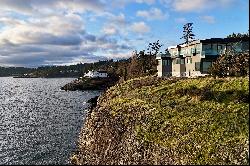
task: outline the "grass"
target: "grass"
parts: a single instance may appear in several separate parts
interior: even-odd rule
[[[98,141],[103,142],[107,139],[119,138],[120,145],[115,144],[109,154],[115,159],[98,158],[106,164],[118,164],[122,161],[126,164],[227,164],[249,164],[249,106],[248,102],[249,90],[249,77],[221,78],[217,79],[208,77],[204,78],[186,79],[162,79],[154,77],[144,77],[127,81],[112,87],[103,95],[99,98],[98,107],[95,113],[99,119],[92,117],[92,126],[103,121],[100,131],[106,134],[103,135],[96,129],[92,131],[91,140],[96,140],[95,144],[90,147],[85,146],[85,150],[91,150],[97,148]],[[136,136],[131,143],[125,139],[128,134]],[[120,155],[120,151],[127,151],[128,155]],[[116,126],[122,126],[123,130],[118,132]],[[92,133],[97,133],[98,137],[94,137]],[[139,157],[132,157],[136,154],[140,154]],[[145,150],[138,150],[137,146]],[[89,154],[92,158],[97,156]],[[102,151],[97,153],[101,155]],[[119,133],[117,137],[115,133]]]
[[[249,120],[249,104],[247,103],[249,93],[248,78],[229,78],[225,79],[203,78],[178,80],[148,80],[153,78],[144,78],[131,80],[121,85],[112,88],[107,92],[108,96],[114,96],[105,104],[110,106],[114,117],[120,114],[127,117],[132,118],[137,122],[135,128],[137,138],[143,142],[147,142],[150,144],[156,144],[164,148],[169,148],[174,151],[173,158],[181,158],[180,163],[195,164],[248,164]]]

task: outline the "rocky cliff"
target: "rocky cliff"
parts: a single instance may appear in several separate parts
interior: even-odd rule
[[[249,126],[249,106],[248,102],[249,90],[249,78],[226,78],[222,79],[208,78],[184,79],[162,79],[154,77],[145,77],[127,81],[109,88],[103,95],[98,98],[97,106],[91,111],[86,120],[79,137],[78,150],[71,157],[72,164],[99,164],[103,165],[118,164],[183,164],[249,164]]]

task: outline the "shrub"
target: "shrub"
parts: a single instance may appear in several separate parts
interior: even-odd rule
[[[249,74],[249,52],[245,52],[243,53],[227,53],[220,56],[213,64],[209,71],[209,73],[213,75],[214,76],[224,77],[229,76],[245,76]]]

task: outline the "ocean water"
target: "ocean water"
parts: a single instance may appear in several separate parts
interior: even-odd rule
[[[72,81],[73,78],[53,78],[48,79],[42,78],[22,78],[0,77],[0,165],[21,164],[33,164],[37,165],[52,164],[67,164],[71,153],[76,149],[76,144],[80,130],[83,124],[86,113],[87,107],[86,101],[93,97],[101,94],[101,91],[68,91],[68,92],[60,90],[60,87]]]

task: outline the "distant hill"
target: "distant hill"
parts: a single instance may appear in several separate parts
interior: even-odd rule
[[[17,67],[0,67],[0,77],[12,76],[16,76],[21,75],[28,73],[31,73],[35,71],[36,70],[31,68]]]
[[[13,76],[20,76],[25,74],[29,74],[35,77],[47,77],[45,78],[54,77],[79,77],[85,75],[83,74],[87,72],[90,70],[104,70],[108,71],[111,75],[114,74],[119,75],[120,70],[117,68],[121,67],[122,63],[124,67],[129,61],[129,59],[125,60],[123,60],[115,61],[111,60],[95,62],[96,63],[86,63],[82,64],[82,63],[74,65],[64,66],[44,66],[35,68],[15,67],[0,67],[0,77]]]

